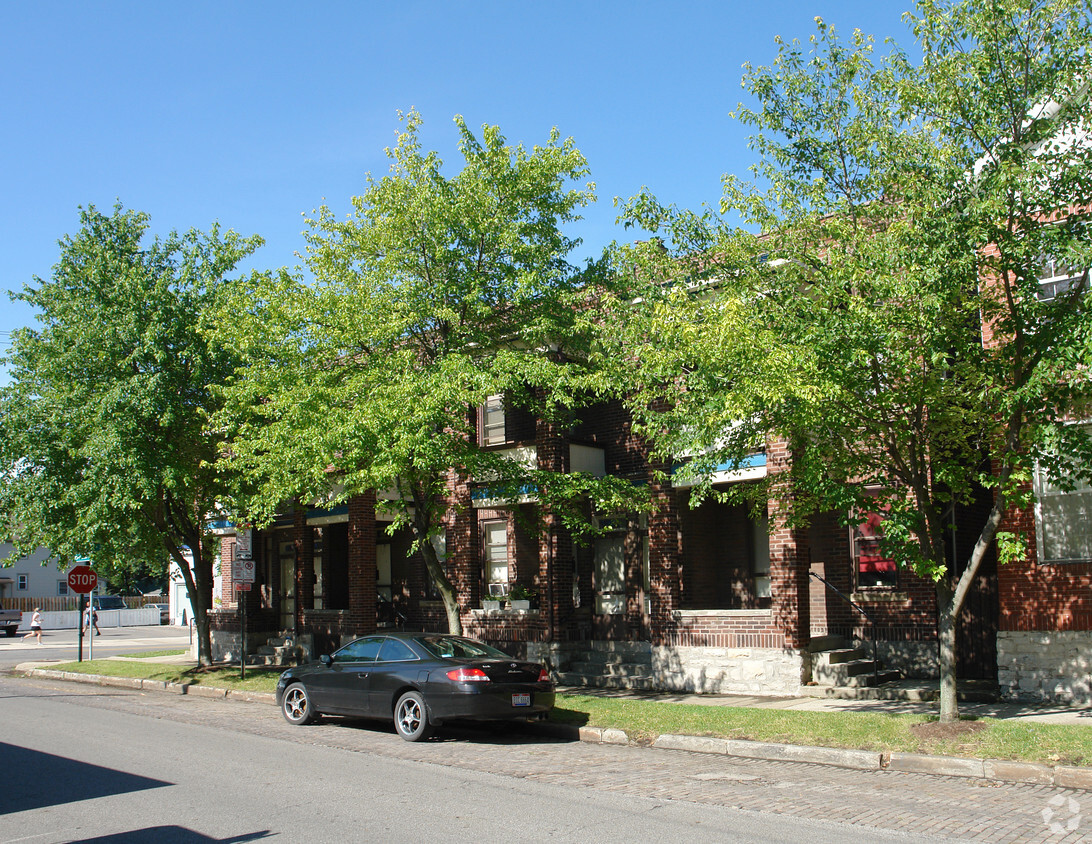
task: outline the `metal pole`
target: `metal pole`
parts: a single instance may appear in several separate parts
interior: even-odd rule
[[[84,633],[83,626],[83,619],[87,598],[86,594],[81,592],[79,596],[78,625],[78,662],[82,662],[83,650],[83,637]]]
[[[241,640],[240,663],[240,679],[245,679],[245,667],[247,636],[246,613],[247,600],[248,592],[239,590],[236,594],[239,598],[241,613]]]
[[[88,637],[88,660],[93,660],[94,623],[94,594],[95,590],[92,590],[89,596],[89,607],[86,614],[89,623],[86,625]],[[81,615],[81,627],[83,624],[83,618]]]

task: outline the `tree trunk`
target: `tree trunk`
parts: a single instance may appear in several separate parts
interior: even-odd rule
[[[956,642],[956,618],[957,610],[953,592],[946,578],[942,578],[936,586],[940,688],[940,722],[953,722],[959,719],[958,701]]]
[[[432,541],[434,526],[428,501],[419,484],[413,484],[412,489],[414,508],[412,523],[414,534],[428,573],[441,595],[448,621],[449,633],[456,635],[463,634],[457,591],[441,565]]]

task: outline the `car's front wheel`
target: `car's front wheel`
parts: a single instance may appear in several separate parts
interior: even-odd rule
[[[304,725],[315,721],[318,716],[312,705],[306,690],[302,683],[297,682],[292,684],[285,690],[281,707],[283,715],[288,722],[294,725]]]
[[[434,731],[428,720],[427,710],[423,697],[417,691],[409,691],[400,697],[395,707],[395,726],[398,733],[404,740],[413,742],[427,739]]]

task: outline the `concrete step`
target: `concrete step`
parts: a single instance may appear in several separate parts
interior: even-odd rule
[[[825,651],[836,650],[849,647],[853,644],[843,636],[835,635],[816,636],[811,639],[807,650],[812,653],[817,653]]]
[[[801,695],[851,700],[878,700],[920,702],[935,701],[939,699],[939,686],[937,681],[908,680],[888,680],[878,686],[806,686],[801,689]],[[996,702],[1000,696],[998,684],[987,681],[961,681],[957,693],[958,700],[962,702]]]
[[[629,676],[640,677],[649,676],[652,671],[651,664],[616,663],[572,662],[567,670],[572,673],[588,675],[599,675],[615,677],[620,676]]]
[[[575,672],[563,672],[556,675],[556,682],[563,686],[614,689],[645,690],[653,690],[652,677],[609,676],[598,674],[583,674]]]
[[[812,666],[812,679],[820,686],[831,686],[876,685],[879,681],[873,678],[878,675],[886,680],[901,679],[901,674],[897,672],[886,672],[872,660],[866,659],[854,659],[849,661],[830,664],[821,661]]]
[[[863,647],[856,647],[854,648],[843,648],[834,650],[824,651],[817,654],[816,663],[824,662],[830,665],[855,661],[869,658],[869,655]]]

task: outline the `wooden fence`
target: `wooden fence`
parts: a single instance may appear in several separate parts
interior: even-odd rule
[[[32,612],[36,607],[43,612],[78,611],[79,607],[79,596],[75,595],[32,598],[22,597],[8,597],[3,600],[4,609],[15,609],[25,612]],[[157,601],[141,596],[122,598],[127,608],[132,609],[138,608]],[[166,598],[162,597],[158,602],[166,602]]]

